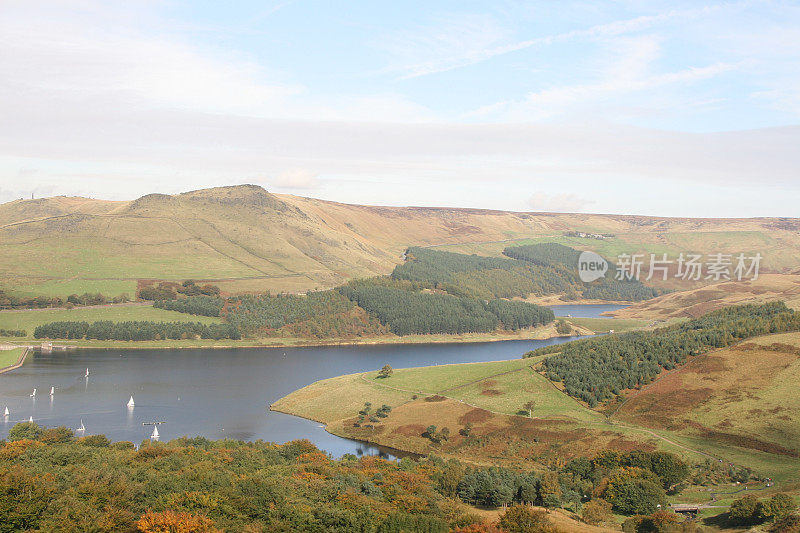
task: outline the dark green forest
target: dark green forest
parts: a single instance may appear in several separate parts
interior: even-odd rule
[[[473,298],[459,297],[444,293],[419,292],[395,286],[362,282],[354,282],[349,285],[339,288],[340,292],[370,314],[374,315],[394,333],[398,335],[421,334],[458,334],[472,332],[490,332],[500,327],[511,330],[541,325],[555,320],[551,309],[522,302],[503,300],[482,301]]]
[[[228,299],[223,315],[229,323],[237,327],[247,335],[278,330],[289,324],[338,315],[352,309],[354,304],[335,290],[311,292],[304,296],[283,294],[275,295],[270,294],[233,296]]]
[[[577,291],[582,287],[576,275],[562,264],[540,265],[508,258],[478,256],[439,251],[427,248],[411,247],[406,251],[406,262],[396,267],[391,275],[392,279],[416,282],[428,288],[436,288],[455,296],[459,296],[486,299],[525,297],[531,294],[542,295]]]
[[[582,284],[577,274],[577,265],[581,251],[555,243],[542,243],[531,245],[508,247],[502,253],[509,257],[544,267],[548,266],[553,267],[560,265],[567,269],[570,275],[574,278],[577,289],[585,299],[636,301],[651,299],[662,293],[658,290],[647,286],[637,280],[615,280],[616,265],[609,261],[609,267],[604,278],[588,284]]]
[[[545,374],[550,380],[563,383],[564,391],[594,407],[600,402],[614,398],[623,390],[640,387],[653,381],[662,370],[670,370],[687,362],[688,358],[716,348],[721,348],[751,337],[767,334],[800,330],[800,316],[782,302],[773,302],[759,305],[751,304],[724,308],[680,324],[660,328],[650,331],[637,331],[621,334],[590,338],[538,349],[528,353],[526,357],[554,354],[541,363]]]
[[[422,287],[442,290],[452,295],[484,299],[506,298],[563,294],[563,299],[567,301],[582,297],[588,299],[638,301],[652,298],[660,294],[658,290],[647,286],[636,280],[618,281],[614,279],[616,268],[611,262],[606,277],[588,284],[583,283],[578,276],[577,267],[580,251],[555,243],[541,243],[532,245],[508,247],[502,253],[508,257],[488,257],[447,252],[427,248],[411,247],[406,252],[406,262],[396,267],[391,275],[392,279],[414,282]]]

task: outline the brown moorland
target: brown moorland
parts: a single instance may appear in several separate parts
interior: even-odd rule
[[[786,333],[761,337],[695,358],[682,368],[668,373],[640,391],[632,393],[615,414],[619,419],[642,426],[673,431],[682,434],[709,439],[735,446],[796,458],[800,457],[800,396],[797,392],[797,384],[800,380],[800,333]]]
[[[402,261],[402,253],[407,246],[471,245],[501,248],[527,240],[560,242],[573,230],[614,235],[607,241],[569,238],[568,244],[583,249],[596,249],[605,254],[694,250],[728,253],[762,251],[765,272],[787,273],[798,268],[797,257],[800,247],[800,222],[796,219],[698,219],[559,213],[523,213],[474,209],[364,206],[270,193],[255,184],[193,191],[176,195],[151,194],[127,203],[64,197],[9,202],[0,206],[0,282],[8,289],[23,287],[35,294],[37,285],[47,284],[50,292],[58,292],[57,282],[70,282],[69,291],[80,291],[83,285],[101,291],[105,282],[108,292],[128,290],[140,279],[182,280],[188,278],[218,283],[225,292],[273,290],[298,292],[335,286],[351,278],[385,274]]]

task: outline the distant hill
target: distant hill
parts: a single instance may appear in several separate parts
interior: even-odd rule
[[[762,303],[781,299],[790,307],[800,310],[800,274],[762,274],[757,281],[739,282],[732,281],[717,283],[700,288],[668,294],[609,313],[617,318],[642,319],[662,321],[674,318],[689,318],[696,317],[725,306],[749,303]]]
[[[522,213],[474,209],[360,206],[286,195],[271,194],[259,186],[243,185],[194,191],[176,195],[151,194],[129,202],[60,197],[32,200],[19,200],[0,205],[0,287],[32,294],[45,293],[62,296],[86,290],[133,292],[139,279],[180,280],[184,279],[215,280],[225,292],[272,290],[297,292],[335,286],[353,278],[387,274],[403,261],[403,251],[410,246],[473,246],[485,255],[497,255],[509,245],[553,241],[581,249],[594,249],[609,257],[624,251],[671,251],[696,250],[742,252],[760,251],[765,256],[763,267],[778,273],[800,268],[800,219],[667,219],[642,216]],[[602,235],[604,239],[575,237],[574,231]]]

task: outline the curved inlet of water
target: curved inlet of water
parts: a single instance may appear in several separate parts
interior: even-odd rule
[[[318,380],[345,374],[380,369],[385,363],[398,368],[519,358],[525,351],[571,339],[551,339],[541,341],[512,341],[460,344],[429,344],[248,349],[116,350],[85,350],[68,353],[37,354],[29,363],[14,371],[0,376],[0,406],[7,405],[12,414],[0,423],[0,438],[4,438],[13,424],[33,418],[38,424],[50,427],[62,425],[75,429],[84,423],[85,435],[104,434],[114,441],[127,440],[138,443],[151,436],[154,422],[164,422],[157,427],[162,441],[182,436],[202,436],[212,439],[227,438],[281,442],[305,438],[336,457],[346,453],[362,454],[393,453],[372,446],[331,435],[318,423],[268,410],[269,405],[286,394]],[[34,387],[45,390],[55,387],[58,392],[51,401],[34,401],[29,395]],[[127,407],[130,396],[135,396],[135,406]],[[92,372],[85,376],[87,366]]]

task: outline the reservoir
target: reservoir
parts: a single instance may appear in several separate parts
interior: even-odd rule
[[[574,339],[557,338],[545,340],[519,340],[482,343],[379,345],[280,348],[151,350],[82,350],[65,353],[39,354],[19,369],[0,375],[0,414],[7,405],[11,415],[4,420],[0,416],[0,438],[4,438],[15,423],[26,421],[32,416],[36,423],[47,427],[64,426],[74,429],[84,423],[86,435],[104,434],[113,441],[127,440],[138,444],[152,433],[153,427],[142,423],[163,422],[158,428],[162,441],[183,436],[283,442],[304,438],[337,457],[345,453],[374,454],[380,451],[368,445],[330,435],[318,423],[268,410],[270,404],[285,395],[315,381],[344,374],[376,370],[387,364],[398,368],[519,358],[529,350]],[[131,410],[126,405],[131,395],[136,405]],[[34,387],[38,390],[35,398],[29,397]],[[48,395],[53,386],[54,396]]]

